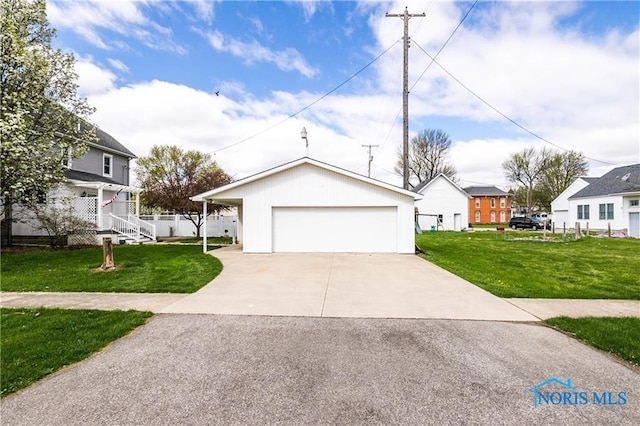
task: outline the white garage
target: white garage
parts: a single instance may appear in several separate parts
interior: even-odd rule
[[[414,253],[414,201],[422,196],[409,191],[308,158],[304,158],[260,173],[193,197],[194,201],[229,205],[238,207],[238,237],[245,253],[295,252],[367,252]]]

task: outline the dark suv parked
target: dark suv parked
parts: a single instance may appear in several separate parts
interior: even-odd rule
[[[545,228],[550,229],[550,224],[541,222],[538,218],[520,217],[512,217],[509,222],[509,227],[513,229],[529,229],[536,230]]]

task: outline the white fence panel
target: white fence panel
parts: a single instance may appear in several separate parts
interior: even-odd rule
[[[195,226],[191,221],[180,215],[141,215],[140,219],[151,223],[156,226],[156,235],[159,237],[193,237],[197,235]],[[236,228],[236,216],[209,216],[207,219],[207,235],[212,237],[223,236],[235,236]],[[201,235],[203,230],[201,228]]]

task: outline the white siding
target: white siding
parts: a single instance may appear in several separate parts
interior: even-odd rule
[[[620,230],[628,227],[628,213],[626,219],[623,204],[623,197],[619,196],[604,196],[600,197],[569,199],[568,221],[567,227],[573,228],[578,221],[582,229],[585,229],[588,223],[589,228],[601,230],[607,229],[610,223],[611,229]],[[603,220],[599,219],[599,204],[613,204],[613,208],[614,216],[613,220],[605,219]],[[588,220],[578,220],[577,215],[577,205],[589,205],[590,217]]]
[[[568,221],[569,197],[575,194],[579,191],[587,186],[589,183],[582,178],[578,178],[572,183],[555,199],[551,203],[551,209],[556,226],[562,226],[562,223]],[[561,213],[561,217],[556,216],[557,212],[568,212],[563,216]]]
[[[225,199],[243,199],[243,207],[238,211],[242,220],[238,227],[245,252],[268,253],[272,251],[272,207],[395,207],[397,211],[396,223],[397,235],[397,250],[401,253],[414,253],[414,199],[410,196],[307,163],[297,166],[218,193],[216,198]]]
[[[424,198],[415,202],[415,206],[417,207],[420,214],[443,215],[443,226],[444,230],[452,230],[459,231],[467,226],[469,202],[469,197],[466,195],[448,180],[442,176],[438,176],[424,188],[420,192]],[[436,217],[432,216],[419,216],[419,225],[423,230],[427,230],[436,225]],[[457,221],[456,215],[461,215]]]

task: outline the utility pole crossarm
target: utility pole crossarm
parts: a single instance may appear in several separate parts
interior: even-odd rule
[[[403,189],[409,189],[408,153],[408,93],[408,50],[410,46],[410,42],[408,32],[408,25],[410,17],[425,17],[426,13],[414,14],[409,14],[407,6],[403,14],[394,14],[386,13],[385,17],[399,17],[403,19],[404,25],[404,34],[403,39],[404,43],[403,56],[403,156],[402,160],[403,166]]]

